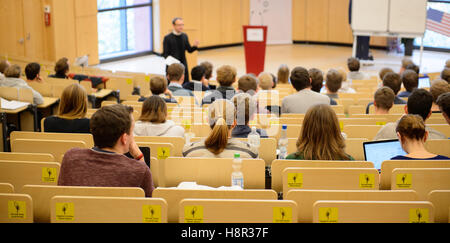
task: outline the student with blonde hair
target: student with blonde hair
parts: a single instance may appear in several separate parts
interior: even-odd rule
[[[65,88],[61,96],[59,108],[57,116],[47,117],[44,122],[44,128],[43,128],[45,132],[63,133],[90,133],[90,119],[86,118],[87,108],[88,106],[87,93],[81,85],[77,84],[73,84]]]
[[[397,126],[396,131],[398,137],[402,146],[403,150],[408,154],[405,156],[396,156],[390,160],[449,160],[450,158],[444,156],[433,154],[427,151],[425,147],[425,143],[428,138],[428,132],[426,129],[424,121],[422,117],[418,115],[404,115],[400,120]]]
[[[184,129],[180,126],[175,125],[174,121],[167,120],[168,112],[166,103],[162,97],[158,96],[152,96],[146,100],[143,105],[141,115],[137,122],[135,123],[134,132],[134,136],[151,136],[174,137],[184,137]]]
[[[322,104],[311,107],[305,115],[301,132],[296,144],[297,148],[297,152],[293,153],[286,157],[287,160],[354,160],[353,157],[345,153],[345,141],[341,133],[339,123],[335,113],[331,106]]]
[[[290,74],[290,70],[288,66],[286,64],[282,64],[279,68],[278,70],[277,77],[277,82],[280,84],[289,84],[290,82],[289,78]]]
[[[231,138],[231,133],[236,124],[236,113],[234,104],[230,100],[220,99],[211,104],[208,109],[208,116],[209,124],[212,130],[210,134],[206,139],[196,143],[187,144],[183,150],[183,157],[196,157],[219,158],[233,158],[236,153],[240,154],[242,158],[258,158],[258,151],[247,143]]]

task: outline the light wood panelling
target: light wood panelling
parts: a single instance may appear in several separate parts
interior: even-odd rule
[[[292,8],[293,24],[292,22],[293,30],[293,39],[299,41],[307,40],[306,39],[306,0],[293,0],[292,4]]]
[[[202,46],[212,46],[221,44],[223,39],[221,28],[222,24],[224,20],[222,16],[222,0],[201,0],[201,22],[202,20],[201,27],[202,31],[200,37],[201,35]],[[227,21],[229,20],[227,17]]]
[[[24,44],[18,42],[23,38],[24,43],[23,12],[22,1],[14,0],[0,0],[0,20],[2,24],[2,36],[0,39],[0,50],[2,54],[14,56],[24,56],[25,52]]]
[[[328,42],[328,29],[329,7],[328,9],[329,4],[329,0],[306,0],[306,40],[311,41]]]
[[[348,13],[349,9],[349,0],[333,0],[329,2],[329,8],[328,31],[328,42],[346,43],[350,44],[353,43],[353,36],[351,28],[349,22],[349,17]]]
[[[75,24],[76,28],[77,48],[77,57],[89,55],[89,60],[90,64],[99,64],[98,47],[98,37],[97,14],[97,0],[74,0],[75,8]]]
[[[240,15],[241,9],[241,0],[222,0],[222,19],[223,17],[222,26],[222,31],[221,35],[223,40],[221,40],[222,44],[230,44],[235,43],[242,42],[242,26],[241,13]]]
[[[75,21],[74,4],[74,0],[53,0],[52,13],[52,26],[55,31],[54,37],[55,41],[55,58],[58,59],[62,57],[67,57],[72,63],[77,55],[77,50]]]
[[[44,16],[43,11],[35,11],[40,10],[42,5],[41,0],[23,0],[24,33],[25,43],[25,56],[31,58],[40,60],[45,58],[44,50]]]

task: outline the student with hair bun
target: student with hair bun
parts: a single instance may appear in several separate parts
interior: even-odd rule
[[[425,143],[428,138],[428,132],[425,128],[425,124],[422,117],[417,115],[404,115],[400,120],[398,124],[396,129],[397,135],[401,143],[403,150],[408,154],[405,156],[396,156],[390,160],[449,160],[449,158],[444,156],[433,154],[427,151],[425,147]]]
[[[258,151],[247,143],[241,141],[233,138],[231,138],[231,133],[236,124],[236,113],[234,104],[230,100],[220,99],[211,104],[208,109],[208,118],[210,126],[212,130],[209,136],[205,140],[195,143],[187,144],[183,150],[183,157],[196,157],[219,158],[233,158],[236,153],[240,154],[242,158],[258,158]]]

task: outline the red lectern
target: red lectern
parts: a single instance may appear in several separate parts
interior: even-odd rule
[[[246,69],[247,73],[252,73],[258,75],[264,71],[265,65],[266,44],[267,40],[267,26],[243,26],[244,38],[244,43],[246,62]]]

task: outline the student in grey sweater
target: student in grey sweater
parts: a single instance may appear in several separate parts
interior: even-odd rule
[[[43,104],[44,102],[42,95],[29,86],[27,82],[20,78],[21,73],[21,69],[19,65],[13,65],[6,69],[5,74],[4,72],[5,78],[1,80],[0,81],[0,86],[3,87],[13,87],[21,89],[29,89],[32,91],[33,97],[33,103],[37,105]]]

